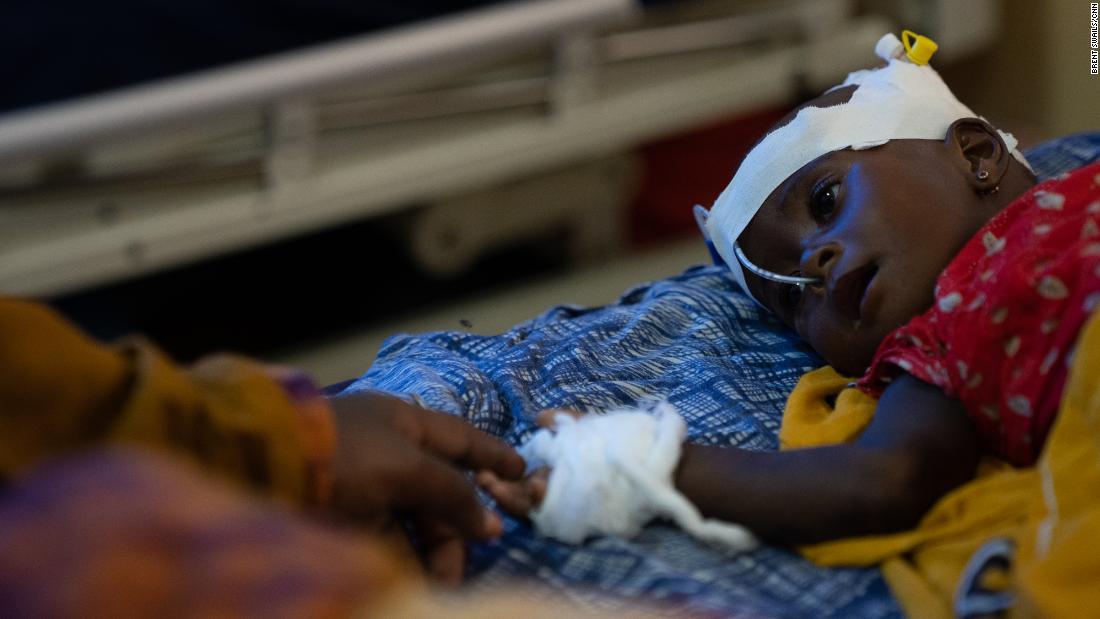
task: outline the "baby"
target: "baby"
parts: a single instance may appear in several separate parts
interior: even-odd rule
[[[1039,185],[1011,135],[998,131],[958,102],[927,62],[934,44],[923,38],[914,47],[887,34],[876,49],[888,66],[851,74],[844,83],[792,112],[753,148],[709,214],[701,213],[709,242],[746,293],[796,331],[838,372],[861,377],[855,386],[879,399],[873,420],[854,443],[779,452],[757,452],[725,447],[684,444],[674,476],[675,487],[706,516],[743,524],[760,536],[777,542],[800,543],[910,529],[940,496],[974,477],[980,456],[989,453],[1017,465],[1033,464],[1057,411],[1077,336],[1100,301],[1100,164]],[[515,486],[485,475],[481,481],[507,511],[525,513],[538,504],[546,488],[544,478]]]

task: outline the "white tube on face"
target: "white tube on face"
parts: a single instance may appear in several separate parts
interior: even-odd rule
[[[780,283],[796,285],[800,287],[809,284],[819,284],[824,281],[820,278],[815,278],[796,276],[785,276],[768,270],[761,267],[750,261],[738,244],[734,242],[734,252],[737,259],[741,266],[751,273],[765,279]]]

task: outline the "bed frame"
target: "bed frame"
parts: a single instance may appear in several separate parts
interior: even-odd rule
[[[728,9],[676,21],[648,22],[631,0],[538,0],[501,5],[377,34],[0,117],[0,291],[51,296],[369,217],[441,203],[471,204],[473,192],[587,161],[613,158],[640,143],[791,99],[799,89],[825,87],[854,66],[871,63],[873,41],[892,24],[875,16],[854,17],[850,0],[721,3]],[[484,243],[510,235],[505,225]]]

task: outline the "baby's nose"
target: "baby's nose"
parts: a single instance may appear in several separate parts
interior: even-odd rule
[[[843,255],[843,247],[838,242],[827,242],[807,249],[803,254],[800,266],[801,273],[805,277],[818,278],[827,282],[831,271]]]

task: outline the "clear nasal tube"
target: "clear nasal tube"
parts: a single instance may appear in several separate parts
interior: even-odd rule
[[[814,278],[797,276],[783,275],[778,274],[763,268],[751,262],[737,243],[733,244],[734,253],[741,266],[751,273],[761,278],[779,283],[797,286],[802,291],[806,285],[814,285],[823,283],[822,278]]]

